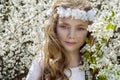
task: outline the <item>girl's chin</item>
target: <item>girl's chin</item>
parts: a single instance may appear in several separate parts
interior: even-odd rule
[[[80,50],[78,49],[77,49],[69,47],[68,49],[68,47],[64,49],[68,52],[75,52]]]

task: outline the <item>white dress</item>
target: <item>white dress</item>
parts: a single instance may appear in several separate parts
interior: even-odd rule
[[[38,61],[36,60],[38,59],[34,59],[30,68],[28,74],[26,78],[26,80],[38,80],[40,76],[42,73],[41,74],[42,70],[41,72],[42,68]],[[69,78],[69,80],[85,80],[85,72],[84,71],[80,71],[79,67],[72,67],[74,68],[70,68],[72,72],[72,74]],[[70,74],[70,72],[66,70],[65,73],[68,77]]]

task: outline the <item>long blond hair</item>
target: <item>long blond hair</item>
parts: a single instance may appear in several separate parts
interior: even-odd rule
[[[87,11],[91,9],[89,2],[86,0],[55,0],[55,2],[53,6],[52,7],[53,11],[53,15],[49,18],[50,24],[48,24],[45,28],[45,39],[46,39],[44,47],[44,66],[43,73],[40,79],[41,80],[59,80],[57,79],[64,80],[69,80],[69,78],[64,74],[64,70],[67,69],[70,63],[70,59],[68,53],[67,55],[65,50],[58,39],[56,33],[56,27],[58,23],[59,15],[57,13],[57,9],[55,9],[59,6],[61,6],[65,8],[79,8],[79,9]]]

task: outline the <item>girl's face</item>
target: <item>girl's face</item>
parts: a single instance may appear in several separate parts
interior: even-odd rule
[[[80,47],[84,44],[88,31],[87,30],[88,22],[87,21],[77,20],[79,19],[64,18],[60,18],[58,21],[58,25],[56,29],[57,30],[57,34],[58,38],[65,49],[66,50],[69,52],[79,51]]]

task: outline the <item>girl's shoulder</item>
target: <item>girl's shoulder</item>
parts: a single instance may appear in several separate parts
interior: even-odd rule
[[[36,60],[41,61],[44,59],[44,52],[42,51],[40,51],[35,57]]]
[[[43,72],[43,66],[44,68],[43,64],[44,66],[43,61],[43,57],[44,59],[43,54],[44,53],[40,53],[36,55],[33,60],[30,68],[27,76],[26,80],[38,80],[42,74]]]
[[[44,58],[44,53],[45,52],[41,51],[34,57],[33,63],[34,62],[38,63],[42,68],[43,66],[43,64],[44,60],[43,62]]]

